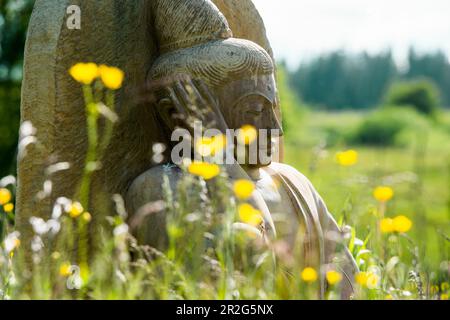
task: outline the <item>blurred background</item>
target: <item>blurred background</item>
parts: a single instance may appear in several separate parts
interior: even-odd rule
[[[372,194],[376,186],[389,186],[394,192],[394,198],[387,204],[385,216],[390,217],[404,215],[415,221],[410,238],[417,244],[425,270],[441,270],[448,280],[449,273],[450,189],[450,32],[450,2],[445,0],[338,0],[253,0],[265,21],[268,35],[278,61],[279,83],[286,136],[286,162],[294,166],[311,179],[336,217],[355,227],[358,237],[364,238],[377,228],[375,221],[380,218],[380,207]],[[371,247],[397,245],[393,236],[382,243],[371,242]],[[414,264],[414,258],[401,257]]]
[[[429,268],[448,269],[450,212],[450,25],[450,2],[446,0],[277,0],[253,0],[263,17],[278,63],[278,76],[286,136],[286,161],[309,177],[339,220],[355,226],[357,234],[362,238],[371,233],[378,204],[372,196],[373,189],[378,186],[390,186],[396,195],[386,209],[386,216],[406,215],[415,222],[411,238],[417,241]],[[23,50],[28,20],[34,0],[0,0],[0,177],[15,173],[15,158],[19,118],[20,90],[22,75]],[[347,150],[353,150],[350,159],[345,159]]]

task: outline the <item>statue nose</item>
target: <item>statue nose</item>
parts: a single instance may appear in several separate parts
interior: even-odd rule
[[[275,112],[272,110],[270,113],[270,129],[277,130],[279,131],[279,135],[280,137],[284,135],[281,122],[279,121],[277,116]]]

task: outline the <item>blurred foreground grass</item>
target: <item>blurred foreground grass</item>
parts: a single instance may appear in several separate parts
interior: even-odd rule
[[[22,299],[296,299],[317,299],[318,273],[323,271],[303,267],[299,258],[285,251],[280,242],[269,251],[258,238],[256,229],[240,221],[229,180],[222,173],[214,179],[216,194],[210,194],[203,178],[187,174],[176,190],[181,200],[174,202],[172,193],[166,188],[165,202],[169,211],[168,230],[170,245],[168,250],[160,252],[152,248],[139,246],[129,233],[125,213],[118,202],[117,212],[111,214],[108,219],[110,226],[100,232],[101,249],[87,262],[80,261],[71,244],[80,236],[73,233],[73,226],[84,228],[90,221],[90,215],[83,212],[83,207],[68,199],[62,199],[60,216],[49,221],[39,220],[33,222],[36,235],[32,243],[33,259],[33,272],[26,269],[20,254],[13,255],[20,242],[14,233],[8,236],[0,256],[0,293],[3,298]],[[364,146],[349,146],[335,137],[359,124],[368,115],[352,113],[328,113],[310,112],[295,131],[291,129],[286,142],[286,162],[294,166],[310,178],[341,225],[350,229],[352,234],[347,244],[361,271],[355,278],[355,299],[448,299],[449,285],[449,149],[436,142],[447,134],[445,125],[430,129],[426,149],[420,139],[423,135],[417,135],[418,142],[398,147],[379,148]],[[404,215],[412,221],[412,229],[404,225],[406,232],[379,233],[382,218],[392,218]],[[329,285],[326,295],[327,299],[338,299],[341,274],[332,270],[326,273]],[[386,206],[374,196],[374,189],[380,186],[389,186],[394,192],[393,198],[386,202]],[[346,166],[336,160],[336,154],[350,148],[354,150]],[[216,202],[217,196],[224,202],[218,207]],[[202,210],[191,211],[192,206]],[[330,125],[334,136],[330,138]],[[218,210],[226,210],[217,216]]]
[[[268,245],[261,229],[261,213],[242,200],[223,168],[211,163],[200,163],[195,171],[188,164],[175,191],[171,189],[167,180],[163,187],[164,200],[151,206],[164,208],[167,215],[168,248],[162,251],[139,245],[131,234],[123,199],[117,195],[111,195],[116,205],[112,212],[88,212],[90,177],[102,152],[96,153],[98,139],[89,139],[89,149],[83,181],[75,199],[58,198],[48,219],[33,217],[29,220],[35,234],[30,244],[22,244],[20,234],[13,229],[14,213],[13,206],[14,176],[0,180],[1,230],[5,237],[0,249],[0,299],[17,299],[317,299],[320,275],[327,281],[325,299],[339,299],[342,276],[335,265],[305,266],[302,262],[301,243],[290,252],[281,238]],[[358,132],[362,132],[371,114],[306,112],[298,109],[294,96],[281,92],[282,101],[289,101],[285,114],[287,132],[286,141],[286,161],[310,178],[347,234],[346,244],[361,270],[355,277],[354,299],[448,299],[449,288],[450,176],[450,114],[442,112],[437,119],[427,119],[407,111],[392,110],[398,120],[389,123],[391,115],[389,110],[377,116],[368,137],[388,127],[388,134],[396,133],[388,147],[375,147],[356,144]],[[120,87],[124,76],[119,69],[91,64],[77,64],[70,70],[74,79],[82,83],[85,91],[88,135],[98,137],[97,125],[103,98],[110,102],[106,105],[114,112],[113,91]],[[93,215],[107,218],[104,224],[96,226],[97,249],[89,256],[88,232]],[[108,90],[105,97],[96,98],[90,93],[91,85],[104,85]],[[390,131],[393,123],[402,125],[401,130]],[[104,134],[101,141],[110,139],[110,134]],[[381,186],[383,191],[374,194]]]

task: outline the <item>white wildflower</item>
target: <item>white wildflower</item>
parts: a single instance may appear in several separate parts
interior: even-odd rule
[[[37,130],[34,127],[30,121],[24,121],[21,125],[19,131],[20,136],[20,140],[24,139],[26,137],[33,136],[35,135]]]
[[[115,272],[117,277],[122,283],[126,283],[127,281],[126,277],[123,272],[119,271],[121,270],[116,270],[116,272]]]
[[[127,224],[122,224],[118,226],[114,229],[114,236],[118,237],[123,236],[127,234],[129,230],[129,228]]]
[[[51,194],[53,187],[53,185],[51,181],[50,180],[46,180],[43,185],[43,189],[40,191],[39,191],[37,195],[38,199],[42,200],[46,198]]]
[[[60,232],[61,226],[61,225],[59,221],[54,219],[51,219],[47,221],[47,227],[50,234],[55,235]]]
[[[31,246],[33,252],[39,252],[43,249],[44,245],[43,241],[42,241],[41,237],[37,236],[35,236],[32,241]]]
[[[52,215],[52,219],[56,220],[60,218],[61,217],[63,213],[63,208],[65,212],[66,207],[68,208],[71,206],[72,202],[70,199],[63,197],[61,197],[57,199],[53,208]]]
[[[5,187],[10,186],[8,185],[13,185],[13,187],[16,183],[16,178],[14,176],[10,175],[5,177],[0,180],[0,187],[4,188]]]
[[[47,233],[49,230],[48,226],[44,219],[36,217],[31,217],[30,220],[29,220],[32,226],[35,233],[39,235],[43,235]]]
[[[49,166],[46,170],[47,175],[51,175],[58,172],[63,171],[70,169],[70,163],[68,162],[61,162]]]
[[[20,246],[20,239],[19,241],[20,233],[16,231],[7,236],[4,241],[4,245],[5,249],[8,254],[18,247]]]

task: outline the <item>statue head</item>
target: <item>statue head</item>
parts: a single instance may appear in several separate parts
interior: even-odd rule
[[[264,49],[255,43],[247,40],[232,38],[225,18],[210,1],[202,1],[203,22],[192,29],[187,20],[178,21],[178,29],[191,30],[188,37],[185,33],[179,41],[176,35],[167,36],[161,40],[161,47],[165,49],[164,53],[156,60],[149,73],[149,80],[154,81],[163,80],[170,83],[170,79],[177,79],[181,75],[186,75],[192,79],[201,81],[206,85],[217,100],[219,108],[228,129],[239,129],[246,125],[251,125],[257,129],[263,129],[268,130],[267,141],[258,147],[267,149],[267,155],[271,153],[271,130],[279,130],[281,135],[281,127],[275,112],[277,101],[277,91],[274,76],[274,67],[272,58]],[[170,113],[163,117],[169,130],[174,130],[177,121],[171,121],[170,114],[175,112],[175,108],[170,106],[170,97],[163,94],[158,96],[156,105],[159,113]],[[180,12],[181,17],[187,16],[191,9],[185,8],[186,13]]]
[[[156,0],[151,3],[155,12],[154,17],[155,30],[158,30],[157,37],[157,41],[159,45],[159,52],[161,55],[178,50],[192,47],[199,44],[220,39],[226,39],[232,37],[232,33],[227,20],[217,7],[209,0]]]

